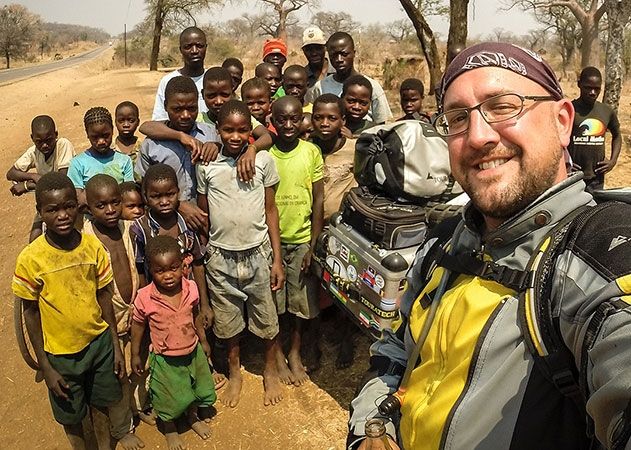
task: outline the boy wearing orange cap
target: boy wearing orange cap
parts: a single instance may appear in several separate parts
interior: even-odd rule
[[[282,75],[283,72],[283,67],[287,60],[287,46],[282,39],[272,38],[265,41],[263,48],[263,61],[275,65],[279,70]],[[275,93],[272,98],[274,100],[286,95],[282,85]]]

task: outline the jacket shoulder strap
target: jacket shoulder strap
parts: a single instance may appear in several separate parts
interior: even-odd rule
[[[566,249],[570,241],[574,240],[591,218],[613,206],[609,201],[593,207],[581,207],[558,223],[542,240],[530,260],[527,268],[531,282],[526,290],[521,293],[519,308],[520,321],[527,346],[545,377],[565,396],[573,400],[581,412],[585,410],[586,388],[580,386],[581,377],[576,367],[574,356],[565,344],[561,335],[558,318],[555,314],[556,309],[552,302],[552,288],[557,259]]]

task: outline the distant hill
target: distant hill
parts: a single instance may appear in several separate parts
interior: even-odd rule
[[[109,41],[111,37],[108,33],[101,29],[79,25],[56,23],[42,23],[40,27],[42,32],[42,37],[45,41],[45,46],[52,49],[65,47],[70,44],[82,41],[90,41],[101,44]]]

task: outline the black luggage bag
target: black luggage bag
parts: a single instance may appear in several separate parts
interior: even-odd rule
[[[379,247],[388,250],[405,248],[418,245],[423,241],[427,229],[426,220],[426,208],[418,204],[406,203],[393,200],[383,195],[370,192],[368,188],[360,186],[352,189],[346,194],[342,202],[342,218],[345,224],[352,226],[358,233]]]

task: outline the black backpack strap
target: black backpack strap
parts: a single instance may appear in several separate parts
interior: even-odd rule
[[[444,248],[441,248],[437,257],[437,264],[455,273],[465,274],[479,277],[483,279],[493,281],[516,291],[521,292],[525,290],[529,283],[529,272],[525,270],[520,270],[514,269],[485,260],[480,256],[473,253],[462,253],[455,255],[451,255],[446,252]]]
[[[436,226],[430,229],[425,239],[427,241],[434,239],[436,240],[429,249],[423,259],[421,266],[420,274],[426,282],[429,281],[431,273],[436,266],[436,262],[440,255],[444,253],[444,249],[450,241],[458,225],[462,219],[460,215],[450,217],[437,224]]]
[[[574,402],[581,412],[585,412],[585,397],[579,386],[578,375],[573,355],[564,343],[559,329],[558,320],[554,315],[551,301],[553,278],[557,259],[567,246],[567,242],[579,225],[588,219],[599,207],[582,207],[565,217],[549,231],[540,243],[529,261],[527,269],[531,283],[520,295],[519,311],[520,321],[527,346],[534,358],[535,363],[543,374],[556,388],[560,392]]]

